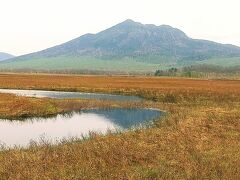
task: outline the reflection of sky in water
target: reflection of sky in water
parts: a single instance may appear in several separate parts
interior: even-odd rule
[[[40,97],[38,98],[45,97],[61,99],[72,98],[92,99],[113,100],[126,101],[141,101],[141,98],[134,96],[113,95],[109,94],[91,93],[73,92],[69,92],[51,91],[31,90],[23,90],[5,89],[0,89],[0,93],[9,93],[18,95],[22,96],[35,97]]]
[[[156,110],[150,109],[118,109],[104,110],[106,111],[99,109],[93,109],[89,110],[86,110],[82,112],[89,113],[94,113],[102,116],[110,120],[114,123],[123,128],[127,128],[141,124],[143,124],[147,121],[149,120],[153,120],[155,118],[160,116],[161,114],[161,112]]]
[[[4,143],[8,146],[17,145],[26,145],[32,140],[38,141],[42,136],[46,139],[54,140],[71,137],[81,137],[81,135],[87,135],[91,131],[105,133],[109,130],[124,129],[139,125],[142,123],[152,120],[161,116],[162,113],[160,111],[148,109],[118,109],[104,110],[98,109],[96,110],[87,110],[80,112],[75,112],[70,114],[60,115],[55,116],[57,117],[45,118],[37,118],[27,119],[24,121],[16,121],[0,120],[0,142]]]

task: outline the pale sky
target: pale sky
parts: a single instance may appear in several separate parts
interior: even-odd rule
[[[157,25],[166,24],[180,29],[193,38],[213,40],[217,42],[234,44],[240,46],[240,0],[0,0],[0,52],[6,52],[16,55],[20,55],[37,51],[65,42],[82,35],[86,33],[96,33],[127,19],[129,19],[146,24],[153,24]]]

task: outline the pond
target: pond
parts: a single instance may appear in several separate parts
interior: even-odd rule
[[[43,118],[28,118],[24,120],[16,120],[12,121],[8,120],[0,120],[0,143],[8,147],[11,147],[15,145],[22,146],[27,146],[31,140],[38,142],[43,138],[46,140],[49,140],[53,142],[64,138],[77,137],[87,136],[91,132],[105,133],[109,130],[125,130],[131,128],[137,127],[151,123],[155,119],[159,119],[164,113],[158,110],[152,109],[127,109],[124,108],[120,109],[96,109],[86,110],[75,112],[68,114],[60,114],[55,117]]]
[[[52,91],[34,90],[25,90],[7,89],[0,89],[0,93],[7,93],[14,94],[20,96],[34,97],[41,98],[45,97],[50,98],[64,99],[71,98],[91,99],[108,100],[128,101],[141,101],[142,99],[142,98],[135,96],[116,95],[109,94],[95,93],[76,92],[70,92],[56,91]]]

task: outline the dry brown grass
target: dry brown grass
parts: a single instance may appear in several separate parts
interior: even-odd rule
[[[119,91],[123,89],[147,89],[163,90],[180,91],[178,90],[185,91],[189,90],[200,91],[210,91],[225,92],[227,89],[227,92],[236,92],[240,90],[240,85],[239,80],[207,80],[195,79],[173,78],[149,77],[144,77],[136,76],[138,77],[128,76],[80,76],[58,75],[21,75],[2,74],[0,77],[0,87],[8,88],[25,89],[38,89],[61,90],[85,90],[83,89],[94,91],[96,90],[105,92],[114,90]]]
[[[150,102],[138,103],[140,102],[131,102],[103,100],[74,99],[63,100],[44,98],[30,98],[21,96],[17,96],[10,94],[0,94],[0,119],[5,119],[20,120],[29,117],[42,117],[53,116],[60,113],[65,113],[70,112],[75,110],[79,110],[95,108],[118,108],[123,107],[127,108],[136,107],[154,107],[154,104]]]
[[[117,134],[110,134],[105,136],[95,135],[90,139],[82,141],[67,141],[57,146],[47,144],[40,146],[33,146],[27,150],[21,149],[4,150],[0,152],[0,175],[2,179],[128,179],[239,179],[240,173],[240,81],[222,80],[168,79],[164,78],[130,77],[99,77],[59,76],[1,75],[0,80],[0,86],[7,88],[22,88],[27,89],[32,88],[36,89],[81,90],[121,93],[128,94],[137,94],[151,99],[156,102],[134,103],[126,103],[78,100],[57,100],[25,98],[24,105],[30,103],[33,107],[37,106],[31,101],[36,101],[40,104],[49,103],[58,111],[94,107],[119,107],[123,106],[130,107],[136,106],[147,107],[155,107],[166,110],[170,113],[165,119],[157,121],[155,127]],[[10,96],[10,99],[19,97]],[[0,106],[0,113],[1,111],[4,106]],[[5,102],[1,97],[0,102]]]
[[[21,97],[9,94],[0,94],[0,118],[4,119],[5,118],[11,119],[18,118],[23,118],[31,116],[47,116],[55,114],[56,112],[60,112],[60,110],[53,101],[45,99],[46,100],[42,99],[31,98]]]

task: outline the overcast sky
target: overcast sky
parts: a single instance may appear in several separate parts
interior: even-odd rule
[[[7,52],[16,55],[20,55],[40,50],[59,44],[77,37],[86,33],[96,33],[120,22],[129,19],[146,24],[157,24],[155,25],[167,24],[180,29],[193,38],[200,38],[217,41],[217,42],[234,44],[240,46],[240,0],[0,0],[0,52]]]

